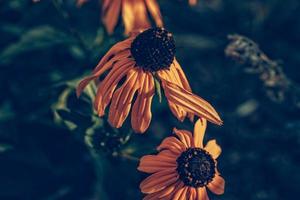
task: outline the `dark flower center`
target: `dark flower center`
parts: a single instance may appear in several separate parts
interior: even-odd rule
[[[215,162],[214,160],[208,152],[200,148],[190,148],[183,152],[177,159],[177,171],[181,180],[183,181],[186,186],[189,186],[197,188],[198,187],[202,187],[206,185],[210,182],[211,182],[215,175]]]
[[[172,34],[163,28],[151,28],[139,34],[134,40],[131,45],[131,53],[137,64],[140,67],[147,71],[155,72],[162,69],[168,69],[172,63],[174,59],[175,53],[175,43]]]

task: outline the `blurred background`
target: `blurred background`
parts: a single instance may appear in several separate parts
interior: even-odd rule
[[[192,130],[194,126],[189,122],[179,123],[172,115],[165,100],[161,103],[155,97],[152,108],[153,116],[150,128],[144,135],[132,134],[128,120],[122,129],[116,130],[109,127],[104,119],[100,119],[94,115],[91,105],[92,95],[92,85],[79,100],[75,97],[74,90],[79,80],[91,71],[99,60],[114,43],[124,39],[122,23],[118,25],[116,32],[111,36],[107,35],[100,20],[100,8],[98,0],[90,0],[81,7],[76,7],[75,0],[43,0],[35,4],[29,0],[0,0],[0,196],[0,200],[60,200],[64,199],[93,200],[130,200],[143,198],[138,188],[140,181],[147,176],[137,171],[138,159],[143,155],[155,153],[155,148],[164,137],[171,135],[173,127]],[[177,46],[177,57],[187,75],[194,92],[212,103],[224,121],[224,125],[220,127],[210,124],[205,139],[216,138],[223,150],[218,163],[221,172],[226,181],[225,195],[219,196],[209,194],[211,200],[269,200],[298,199],[300,194],[300,158],[300,94],[299,90],[300,78],[300,0],[200,0],[197,6],[191,8],[185,0],[159,0],[166,28],[174,33]],[[232,46],[224,52],[229,43],[228,34],[239,34],[249,37],[257,43],[262,51],[258,51],[256,44],[248,43],[250,49],[254,46],[254,50],[236,49]],[[242,58],[233,58],[233,53],[242,54]],[[266,55],[271,59],[266,61],[262,55]]]

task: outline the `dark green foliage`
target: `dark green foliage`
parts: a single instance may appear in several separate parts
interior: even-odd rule
[[[130,132],[130,120],[119,130],[111,128],[107,123],[105,118],[99,119],[92,109],[92,102],[95,92],[94,86],[90,84],[79,100],[75,94],[75,88],[79,80],[90,72],[108,49],[116,42],[124,39],[121,22],[114,35],[108,37],[100,21],[100,10],[98,0],[91,0],[80,8],[75,7],[75,0],[65,0],[57,10],[52,0],[43,0],[39,3],[34,3],[29,0],[1,0],[0,5],[0,154],[0,200],[48,200],[69,199],[76,200],[95,199],[130,200],[143,198],[139,188],[139,182],[147,176],[137,171],[137,159],[143,155],[155,153],[155,148],[163,138],[171,134],[173,127],[192,130],[193,125],[187,121],[183,123],[178,122],[171,113],[164,98],[160,104],[157,94],[152,104],[153,118],[149,129],[143,136]],[[210,195],[210,199],[237,200],[278,200],[299,198],[300,176],[299,170],[300,166],[300,113],[296,105],[291,109],[290,101],[273,102],[267,94],[259,75],[245,73],[244,66],[236,63],[225,56],[224,50],[229,42],[227,38],[227,34],[242,34],[254,40],[268,57],[280,65],[284,74],[294,85],[288,89],[298,95],[300,80],[299,71],[300,59],[299,55],[300,47],[300,0],[200,0],[198,6],[190,8],[185,0],[159,0],[166,27],[169,31],[173,32],[176,44],[176,57],[186,73],[194,92],[212,103],[220,114],[224,122],[222,128],[209,124],[205,140],[216,138],[223,150],[217,165],[226,181],[225,195],[221,196]]]

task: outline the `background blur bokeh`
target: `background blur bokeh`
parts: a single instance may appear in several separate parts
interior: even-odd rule
[[[107,35],[100,21],[99,0],[91,0],[78,9],[75,4],[75,0],[64,0],[59,10],[51,0],[44,0],[36,4],[28,0],[0,0],[0,169],[0,200],[59,200],[63,199],[96,200],[130,200],[142,198],[138,185],[146,175],[136,171],[138,157],[147,154],[154,153],[156,145],[165,137],[171,134],[174,127],[192,130],[193,125],[187,121],[182,124],[175,119],[168,108],[165,100],[160,104],[156,96],[152,107],[153,117],[150,128],[144,135],[132,134],[127,124],[120,130],[111,129],[106,122],[92,115],[89,91],[78,101],[75,96],[74,88],[80,79],[92,70],[102,56],[114,43],[123,39],[123,28],[121,23],[112,37]],[[188,77],[194,92],[211,102],[224,120],[224,125],[220,127],[210,124],[205,139],[216,138],[223,150],[219,163],[219,168],[226,181],[225,195],[221,196],[210,195],[210,199],[237,200],[270,200],[299,199],[300,179],[300,101],[293,101],[294,106],[283,98],[279,103],[269,98],[259,76],[245,72],[245,66],[237,63],[225,55],[224,51],[229,42],[226,35],[238,33],[253,39],[268,56],[283,67],[283,71],[293,85],[292,89],[299,90],[300,78],[300,0],[200,0],[197,6],[191,7],[183,0],[159,0],[166,27],[174,33],[177,46],[177,57]]]

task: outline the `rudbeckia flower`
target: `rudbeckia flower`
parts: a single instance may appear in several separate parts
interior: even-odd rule
[[[128,115],[132,105],[131,120],[132,127],[135,132],[144,133],[149,126],[152,117],[151,110],[152,99],[155,93],[155,81],[161,83],[170,108],[173,114],[182,122],[187,116],[192,120],[195,115],[202,117],[216,124],[221,125],[222,121],[213,107],[206,101],[192,93],[190,86],[186,77],[175,57],[175,43],[172,34],[163,28],[151,28],[140,33],[133,35],[127,39],[114,45],[100,61],[90,76],[83,79],[79,84],[77,88],[78,97],[90,81],[98,79],[104,72],[110,70],[104,79],[98,85],[96,97],[94,103],[94,107],[99,116],[104,116],[106,107],[110,104],[108,120],[112,126],[117,128],[121,127]]]
[[[175,135],[164,139],[157,149],[160,153],[157,155],[147,155],[141,158],[138,168],[140,171],[153,174],[141,182],[140,187],[141,191],[146,194],[144,200],[156,200],[160,199],[167,200],[209,200],[207,193],[207,188],[212,192],[219,195],[224,193],[225,181],[220,175],[217,169],[217,159],[221,152],[221,148],[217,144],[215,140],[211,140],[203,147],[203,139],[206,127],[206,120],[201,119],[196,122],[194,129],[194,136],[188,131],[174,129]]]

